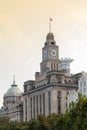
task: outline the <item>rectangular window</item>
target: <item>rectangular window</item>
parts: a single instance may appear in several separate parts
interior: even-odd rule
[[[43,92],[43,113],[45,116],[45,94]]]
[[[38,116],[38,96],[36,96],[36,110]]]
[[[51,63],[51,70],[53,70],[53,63]]]
[[[40,97],[39,96],[40,102],[40,115],[42,113],[42,109],[41,98],[41,94],[39,95]]]
[[[61,114],[61,100],[62,99],[58,98],[58,114]]]
[[[57,94],[58,97],[61,97],[61,91],[58,91]]]
[[[48,109],[50,115],[51,112],[51,92],[49,90],[48,95]]]
[[[25,119],[27,122],[27,99],[25,99]]]
[[[57,65],[57,71],[58,69],[58,63]]]
[[[33,109],[34,119],[35,117],[35,95],[33,98]]]
[[[57,94],[58,107],[58,114],[61,114],[61,91],[58,91]]]
[[[32,118],[32,98],[31,96],[30,100],[31,112],[31,120]]]

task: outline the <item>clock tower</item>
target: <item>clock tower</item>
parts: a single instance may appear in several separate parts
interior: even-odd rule
[[[41,72],[41,73],[48,72],[46,71],[53,70],[60,70],[60,66],[59,53],[59,48],[56,44],[56,42],[55,42],[53,33],[49,32],[46,37],[46,41],[43,48],[42,49],[42,61],[40,65],[41,70],[40,68]]]

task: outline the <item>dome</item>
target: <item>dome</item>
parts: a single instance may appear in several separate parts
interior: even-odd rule
[[[51,40],[54,41],[54,37],[53,33],[49,32],[47,35],[46,39],[47,41]]]
[[[15,85],[15,78],[14,76],[13,83],[9,89],[7,91],[4,96],[5,97],[10,97],[13,96],[11,97],[15,96],[13,97],[17,96],[15,97],[20,96],[22,95],[22,91],[18,88],[20,87],[17,87],[16,83]]]
[[[22,93],[20,89],[16,86],[15,87],[11,86],[11,89],[10,87],[4,96],[6,97],[9,96],[18,96],[22,95]]]
[[[49,32],[46,37],[45,47],[47,45],[56,45],[56,43],[54,39],[54,34],[50,32]]]

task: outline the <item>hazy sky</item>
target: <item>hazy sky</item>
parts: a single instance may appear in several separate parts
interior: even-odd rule
[[[39,64],[40,64],[42,56],[41,53],[46,37],[47,34],[49,30],[49,18],[50,16],[53,20],[52,25],[52,32],[54,33],[56,42],[60,49],[60,58],[64,57],[62,58],[69,57],[74,59],[74,61],[71,65],[71,72],[74,73],[85,71],[87,72],[87,57],[86,59],[87,51],[87,0],[0,0],[0,107],[2,104],[3,94],[6,92],[12,83],[13,76],[15,73],[16,77],[16,81],[20,88],[23,90],[23,85],[24,81],[31,79],[34,79],[34,76],[35,72],[40,70]]]

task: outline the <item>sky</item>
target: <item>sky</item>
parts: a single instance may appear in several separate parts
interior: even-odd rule
[[[74,59],[74,60],[71,64],[71,73],[75,74],[76,73],[83,71],[87,72],[87,57],[86,59],[87,51],[87,0],[0,0],[0,107],[2,106],[3,100],[3,96],[10,87],[12,83],[14,74],[16,77],[16,82],[20,89],[23,91],[23,84],[25,81],[34,79],[35,72],[40,71],[40,64],[42,60],[42,48],[46,39],[46,36],[49,31],[49,18],[50,16],[53,20],[52,25],[51,23],[52,28],[52,32],[54,33],[56,43],[59,47],[59,57],[62,58],[66,58],[65,57]]]

